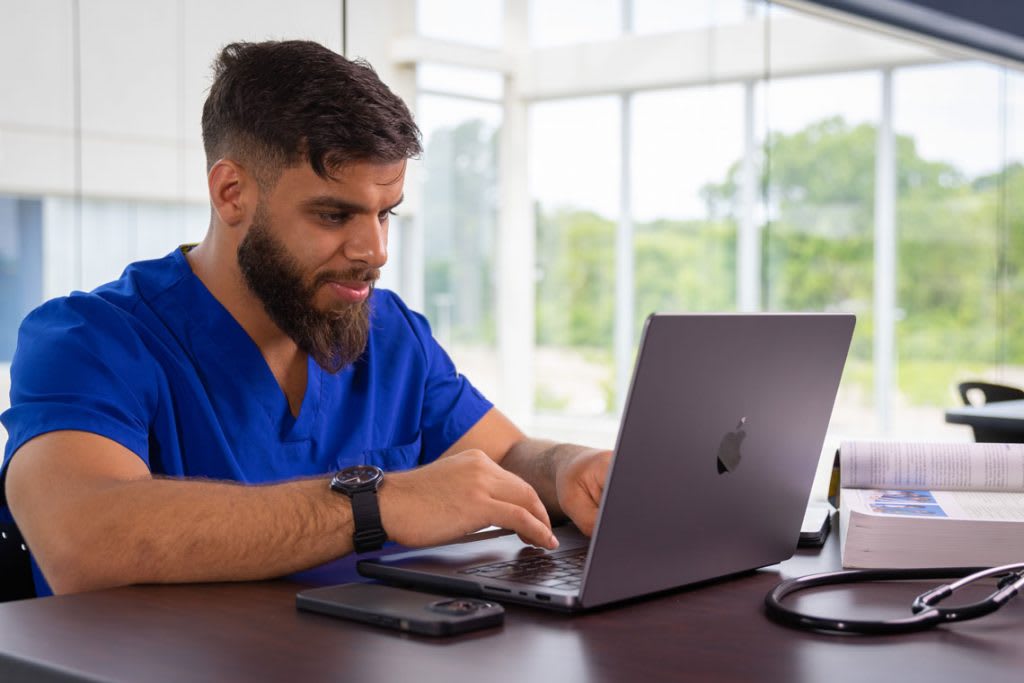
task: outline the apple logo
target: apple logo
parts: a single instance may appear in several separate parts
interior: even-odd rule
[[[739,465],[742,457],[740,451],[741,445],[747,433],[743,429],[747,421],[747,417],[741,417],[734,431],[726,433],[723,437],[719,446],[717,454],[717,468],[719,474],[735,471]]]

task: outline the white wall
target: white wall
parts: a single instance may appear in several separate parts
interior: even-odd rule
[[[89,289],[117,277],[128,262],[164,255],[181,243],[201,239],[209,221],[200,121],[216,55],[227,42],[279,38],[310,38],[340,52],[343,35],[340,0],[294,0],[286,7],[274,0],[179,0],[175,2],[136,2],[132,0],[80,0],[77,21],[72,0],[41,0],[0,5],[0,187],[0,193],[44,198],[44,295],[47,299],[77,289]]]
[[[231,41],[289,37],[313,39],[340,51],[342,25],[340,0],[292,0],[286,8],[274,0],[179,0],[175,2],[136,2],[132,0],[80,0],[78,47],[75,51],[73,5],[72,0],[41,0],[5,4],[0,10],[0,81],[4,94],[0,101],[0,192],[27,195],[72,195],[76,193],[76,74],[80,75],[81,192],[85,197],[206,202],[205,167],[200,134],[200,114],[211,76],[210,64],[221,47]]]

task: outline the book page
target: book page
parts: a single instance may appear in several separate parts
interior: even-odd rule
[[[1024,494],[997,492],[981,492],[967,491],[941,492],[935,491],[934,495],[938,504],[944,509],[949,517],[955,519],[1006,521],[1024,521]]]
[[[941,519],[1008,521],[1024,521],[1024,493],[914,490],[900,489],[881,490],[869,489],[844,489],[842,493],[844,507],[868,515]]]
[[[898,489],[1000,491],[1024,492],[1024,444],[879,442],[875,441],[852,441],[841,443],[840,452],[841,488]]]

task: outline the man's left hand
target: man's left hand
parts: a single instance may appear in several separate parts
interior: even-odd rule
[[[585,450],[563,463],[556,473],[555,484],[558,502],[562,510],[585,535],[590,536],[593,531],[612,456],[612,451]]]

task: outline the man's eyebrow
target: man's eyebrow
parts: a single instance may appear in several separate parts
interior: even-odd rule
[[[311,209],[329,209],[341,212],[361,212],[366,210],[364,206],[354,202],[351,202],[327,195],[310,197],[302,202],[303,207]]]
[[[309,198],[302,202],[302,206],[307,209],[327,209],[338,212],[359,213],[369,212],[373,209],[355,202],[351,202],[328,195],[322,195]],[[404,193],[396,202],[383,210],[388,211],[392,210],[401,204],[404,200]]]

